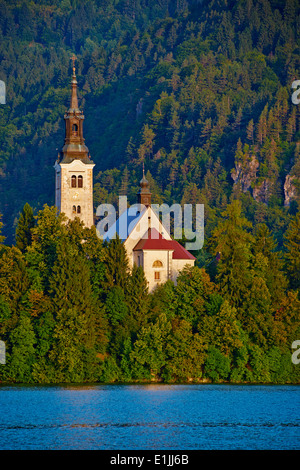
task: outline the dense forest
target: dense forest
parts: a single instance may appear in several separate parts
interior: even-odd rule
[[[284,256],[278,251],[273,237],[265,224],[260,224],[252,233],[252,226],[243,215],[240,200],[234,200],[227,207],[208,242],[211,253],[221,250],[222,256],[217,263],[214,258],[206,269],[197,266],[185,268],[179,276],[176,287],[170,280],[159,286],[149,295],[143,269],[135,266],[130,272],[124,245],[118,238],[104,245],[97,235],[95,228],[84,228],[78,218],[66,223],[62,214],[58,216],[55,207],[45,206],[35,218],[31,207],[26,203],[18,222],[15,246],[1,245],[0,274],[0,335],[6,346],[6,364],[0,366],[0,381],[50,383],[73,382],[158,381],[171,382],[186,381],[299,383],[300,367],[292,359],[292,343],[300,337],[299,265],[300,219],[299,214],[291,222],[285,235],[286,250]]]
[[[292,82],[300,78],[300,8],[297,0],[214,0],[208,1],[186,0],[72,0],[10,1],[0,0],[0,79],[7,83],[6,105],[0,105],[0,212],[2,216],[2,233],[0,249],[0,338],[6,345],[6,365],[0,366],[0,381],[27,382],[56,382],[160,380],[164,381],[299,382],[300,366],[291,362],[292,342],[300,338],[300,187],[299,106],[291,102]],[[54,207],[54,164],[64,138],[64,115],[70,97],[71,57],[75,52],[80,103],[85,115],[84,133],[95,167],[94,194],[95,209],[102,202],[116,203],[120,194],[126,194],[130,203],[134,203],[144,163],[154,202],[171,204],[202,203],[205,208],[205,241],[203,249],[196,253],[196,266],[181,273],[176,286],[168,282],[149,295],[143,273],[139,267],[129,273],[123,245],[117,239],[103,246],[94,229],[83,228],[78,221],[65,223]]]

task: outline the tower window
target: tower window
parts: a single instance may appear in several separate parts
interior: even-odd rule
[[[72,188],[76,188],[77,186],[77,179],[75,175],[74,174],[71,178],[71,186]]]
[[[159,281],[160,279],[160,273],[161,272],[158,271],[154,272],[154,277],[155,281]]]
[[[81,207],[79,206],[77,206],[77,213],[80,214],[81,212]]]
[[[77,124],[73,124],[72,127],[72,134],[75,136],[79,135],[78,134],[78,128]]]
[[[76,207],[74,204],[72,211],[73,214],[77,213],[76,212]]]
[[[159,260],[156,260],[155,262],[154,260],[153,267],[158,268],[163,267],[163,263]]]
[[[78,178],[78,188],[82,188],[83,186],[83,179],[82,175],[79,175]]]

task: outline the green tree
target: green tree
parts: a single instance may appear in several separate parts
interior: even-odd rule
[[[229,304],[228,300],[224,300],[218,308],[217,312],[208,314],[202,317],[198,326],[198,327],[205,344],[208,346],[213,344],[220,352],[226,356],[231,356],[234,350],[243,347],[241,326],[237,319],[237,314],[236,309]]]
[[[129,265],[126,250],[123,243],[118,236],[110,241],[104,243],[105,251],[104,263],[105,267],[105,285],[108,290],[115,286],[119,286],[124,289],[126,285],[128,279],[129,271]]]
[[[288,275],[290,287],[293,289],[300,289],[300,211],[293,218],[285,234],[285,245],[286,249],[285,258],[285,267]]]
[[[134,265],[131,273],[128,279],[128,283],[126,289],[126,302],[128,306],[128,314],[126,320],[126,324],[130,331],[133,336],[137,333],[142,326],[146,324],[148,319],[149,313],[149,303],[148,284],[142,267],[138,267]]]
[[[4,242],[5,238],[2,234],[3,222],[1,220],[2,216],[0,213],[0,245]]]
[[[50,294],[53,301],[55,324],[53,335],[53,344],[49,356],[57,371],[57,380],[81,381],[92,375],[97,376],[100,372],[96,353],[105,351],[107,341],[105,324],[101,305],[95,303],[91,288],[89,267],[86,258],[81,256],[76,246],[63,238],[57,246],[57,257],[53,267],[50,283]]]
[[[130,358],[132,362],[132,372],[134,378],[143,379],[160,378],[162,370],[166,364],[166,347],[168,340],[168,336],[171,329],[171,325],[165,314],[161,314],[154,323],[142,327],[138,334],[132,351],[130,354]]]
[[[244,313],[243,326],[247,332],[251,342],[266,350],[273,344],[273,326],[274,328],[273,316],[274,312],[271,305],[271,296],[267,286],[265,280],[259,276],[255,276],[244,303]]]
[[[208,275],[204,270],[197,267],[185,267],[180,273],[177,279],[177,285],[175,288],[175,300],[172,306],[177,316],[186,320],[191,324],[194,329],[196,329],[200,318],[205,312],[205,304],[208,300],[210,295],[215,291],[216,287],[210,280]]]
[[[24,253],[26,250],[27,246],[30,246],[32,242],[32,229],[35,224],[35,220],[33,215],[33,211],[30,205],[26,203],[23,208],[19,218],[16,230],[16,246]]]
[[[28,383],[32,382],[32,368],[36,360],[35,351],[35,347],[36,340],[34,330],[30,318],[23,314],[21,314],[16,327],[12,330],[10,335],[11,351],[8,357],[8,364],[6,365],[7,373],[10,379],[17,382]]]
[[[203,367],[207,348],[200,333],[193,333],[191,323],[183,319],[174,319],[172,322],[172,330],[167,339],[166,351],[167,361],[163,376],[165,380],[174,381],[188,381],[192,380],[197,381],[202,377]]]
[[[37,215],[37,222],[35,226],[32,230],[32,243],[28,248],[26,254],[26,259],[28,267],[28,275],[32,284],[40,290],[47,293],[49,289],[49,283],[51,276],[52,268],[56,259],[57,247],[59,240],[66,236],[66,217],[62,214],[57,215],[57,208],[46,205]]]
[[[219,349],[213,346],[210,346],[207,352],[207,357],[205,361],[204,368],[204,376],[210,379],[214,382],[222,381],[228,379],[230,372],[230,358],[221,353]]]
[[[17,321],[20,312],[23,308],[23,304],[26,300],[26,296],[30,285],[29,277],[27,271],[26,262],[23,255],[17,247],[6,247],[4,249],[0,258],[0,295],[9,308],[11,315],[9,319],[7,319],[8,323],[7,328],[13,328]]]
[[[252,255],[251,248],[253,242],[253,238],[249,231],[251,224],[242,214],[242,206],[240,200],[234,200],[222,215],[222,219],[214,231],[209,242],[211,252],[215,257],[219,252],[220,258],[217,267],[217,271],[216,280],[220,287],[222,295],[230,301],[236,307],[240,307],[248,291],[251,281],[251,277],[250,264]]]
[[[287,280],[284,271],[284,265],[283,254],[278,250],[276,241],[268,228],[265,224],[258,224],[255,229],[255,238],[253,246],[254,261],[256,274],[262,277],[265,281],[270,294],[273,307],[277,307],[282,297],[285,295],[287,286]]]

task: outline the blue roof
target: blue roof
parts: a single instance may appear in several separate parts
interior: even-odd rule
[[[109,241],[115,238],[117,234],[121,240],[124,241],[128,238],[129,233],[131,233],[133,229],[141,218],[145,211],[145,209],[141,212],[137,214],[134,209],[138,209],[139,204],[135,204],[137,205],[132,206],[123,212],[119,218],[116,221],[109,229],[104,236],[103,240]]]

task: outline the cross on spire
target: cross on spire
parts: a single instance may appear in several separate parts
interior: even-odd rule
[[[71,95],[71,99],[70,108],[73,109],[78,109],[77,89],[77,81],[75,71],[75,63],[76,57],[73,53],[73,56],[69,59],[72,60],[73,66],[73,74],[71,82],[72,90]]]

